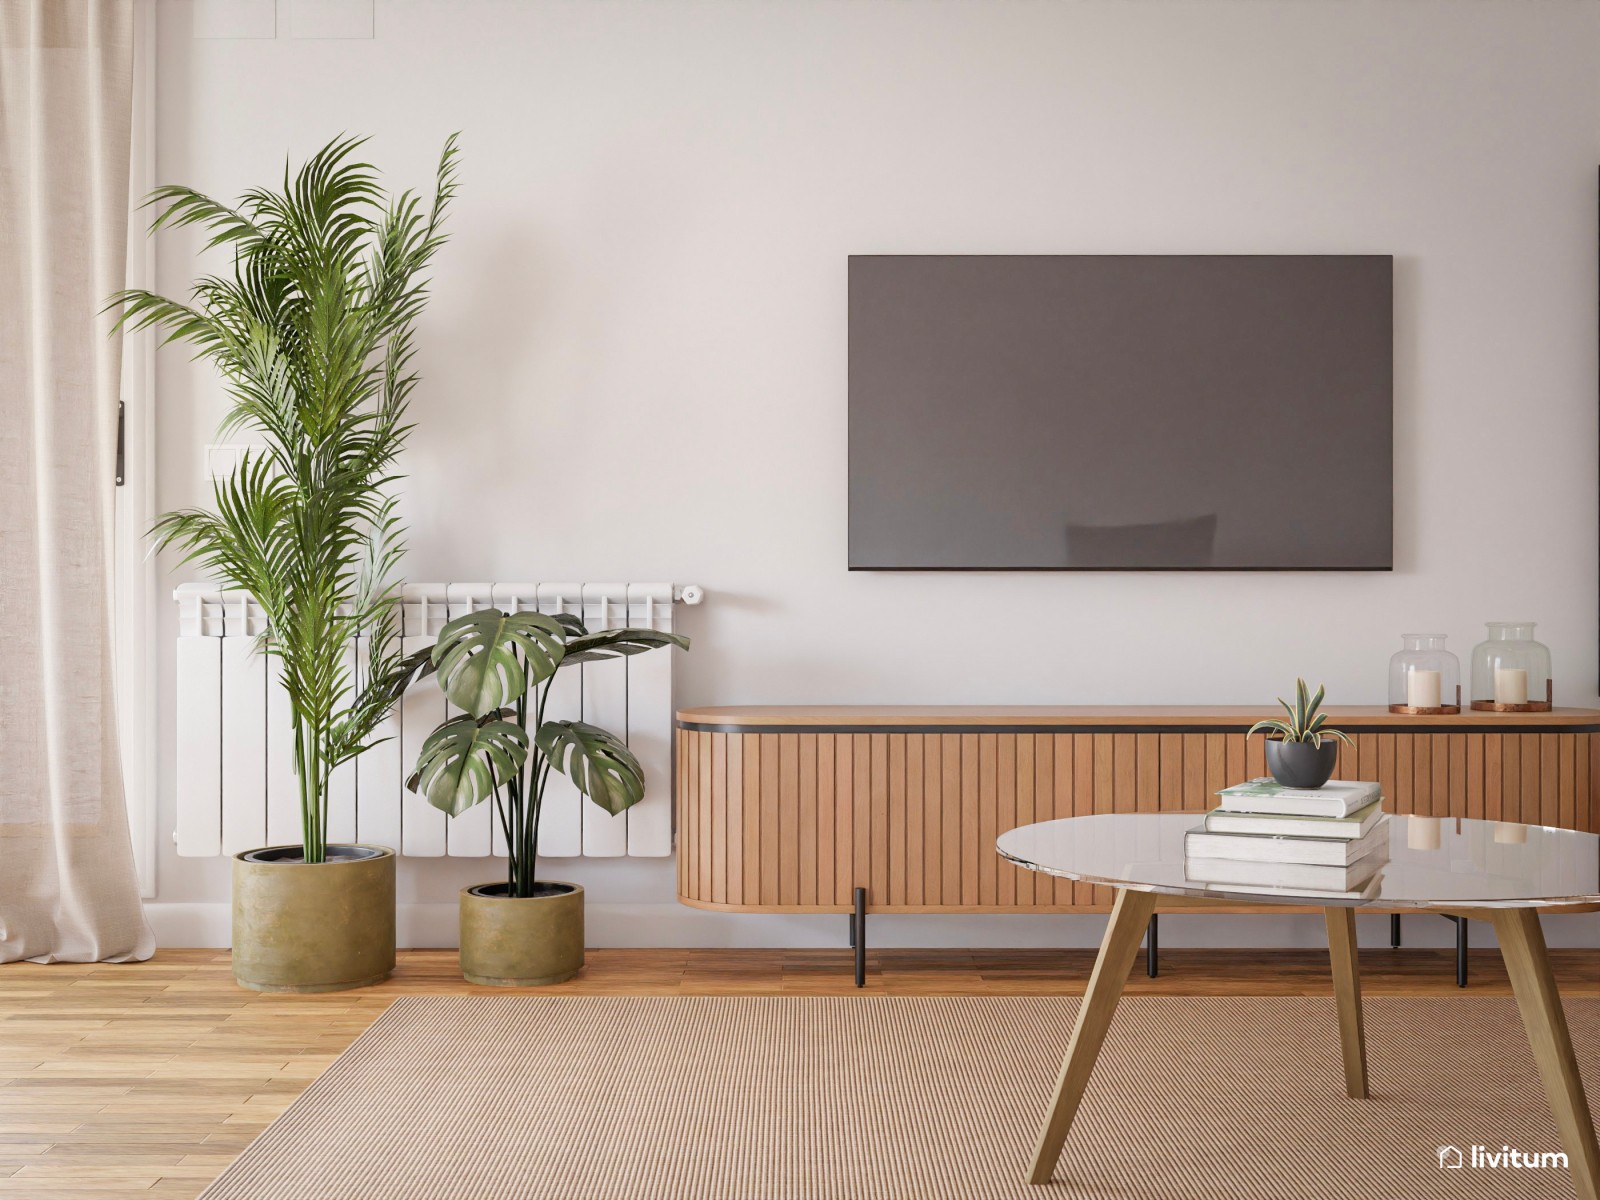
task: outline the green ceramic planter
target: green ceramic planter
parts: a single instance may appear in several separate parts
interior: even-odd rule
[[[391,849],[373,846],[329,846],[329,861],[318,865],[294,861],[252,861],[252,856],[287,858],[299,855],[300,846],[267,848],[238,855],[233,858],[233,966],[236,982],[255,991],[312,993],[342,990],[375,984],[387,978],[394,968],[396,939],[395,856]]]
[[[504,883],[476,885],[460,891],[460,957],[463,975],[472,983],[500,986],[539,986],[558,983],[576,975],[584,964],[584,891],[579,885],[550,881],[541,885],[554,890],[538,897],[516,898],[484,893],[488,889],[504,889]]]

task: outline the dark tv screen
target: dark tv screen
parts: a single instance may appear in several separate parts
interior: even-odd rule
[[[1375,255],[1215,256],[1024,256],[869,255],[849,258],[849,562],[851,569],[1380,570],[1392,568],[1392,257]]]

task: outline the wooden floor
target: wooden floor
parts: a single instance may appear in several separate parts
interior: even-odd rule
[[[165,950],[147,964],[119,965],[0,965],[0,1198],[192,1197],[399,995],[499,991],[463,983],[452,951],[404,951],[395,977],[379,988],[306,997],[258,995],[233,986],[226,951]],[[853,992],[846,951],[591,950],[583,975],[553,991],[604,994],[847,994]],[[1092,951],[894,951],[871,954],[868,991],[893,994],[1071,994],[1081,992],[1092,960]],[[1160,979],[1146,979],[1142,958],[1130,979],[1129,994],[1319,995],[1331,992],[1326,952],[1166,950]],[[1367,995],[1454,994],[1453,956],[1447,951],[1370,949],[1361,954],[1362,983]],[[1555,972],[1566,995],[1600,995],[1600,951],[1554,951]],[[1471,995],[1509,992],[1497,951],[1473,952]]]

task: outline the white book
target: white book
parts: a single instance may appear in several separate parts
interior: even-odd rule
[[[1205,827],[1206,832],[1293,837],[1333,838],[1352,840],[1365,836],[1384,815],[1379,799],[1343,818],[1280,814],[1262,814],[1231,812],[1221,809],[1214,810],[1206,816]]]
[[[1229,894],[1279,898],[1286,902],[1343,900],[1356,901],[1369,901],[1377,895],[1383,875],[1380,871],[1376,871],[1359,886],[1346,890],[1315,887],[1283,887],[1249,884],[1208,882],[1204,884],[1206,892],[1220,895]],[[1300,868],[1305,869],[1326,870],[1330,868]]]
[[[1185,839],[1185,858],[1205,858],[1285,864],[1349,865],[1369,854],[1380,844],[1387,844],[1389,833],[1387,820],[1381,820],[1364,835],[1356,839],[1270,836],[1251,834],[1208,833],[1203,826],[1190,830]]]
[[[1388,858],[1386,850],[1380,850],[1350,865],[1288,864],[1202,858],[1187,859],[1185,865],[1186,879],[1191,882],[1205,884],[1208,890],[1335,898],[1363,898],[1372,888]]]
[[[1261,814],[1345,817],[1380,798],[1380,785],[1375,782],[1332,781],[1317,789],[1288,789],[1268,778],[1260,778],[1224,789],[1218,793],[1221,808],[1226,811]]]

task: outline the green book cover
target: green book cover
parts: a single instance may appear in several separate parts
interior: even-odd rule
[[[1218,795],[1234,797],[1270,799],[1275,798],[1320,799],[1344,796],[1354,796],[1369,791],[1375,794],[1380,786],[1374,782],[1345,781],[1335,780],[1315,789],[1293,788],[1281,785],[1269,778],[1257,778],[1221,789]]]
[[[1253,814],[1232,810],[1214,809],[1207,813],[1207,824],[1209,829],[1211,816],[1219,816],[1233,820],[1255,820],[1293,823],[1304,828],[1307,836],[1316,836],[1319,829],[1325,830],[1332,826],[1349,827],[1358,827],[1381,810],[1383,799],[1381,794],[1377,799],[1343,817],[1323,816],[1304,814]]]

